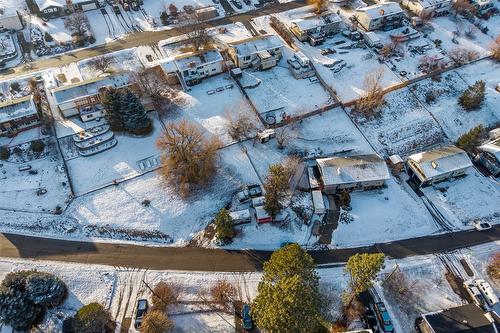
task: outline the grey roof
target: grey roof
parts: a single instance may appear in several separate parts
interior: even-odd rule
[[[341,157],[337,157],[317,159],[317,163],[321,173],[324,186],[361,182],[386,180],[390,178],[388,169],[384,161],[377,154],[370,154],[368,155],[364,155]]]
[[[486,313],[475,304],[468,304],[466,305],[460,306],[423,315],[428,324],[431,326],[435,333],[496,333],[492,323],[486,315]]]
[[[426,178],[432,178],[444,174],[459,170],[465,169],[472,166],[472,164],[466,152],[456,146],[450,145],[450,146],[411,155],[409,159],[415,162],[419,167],[420,171],[424,174]]]
[[[479,147],[480,150],[487,152],[493,155],[494,155],[498,162],[499,160],[500,162],[500,138],[498,138],[484,144]]]
[[[6,101],[0,104],[0,122],[4,122],[25,117],[37,114],[35,106],[32,100],[32,96],[31,95],[20,98]]]
[[[262,36],[252,37],[231,43],[230,45],[235,48],[238,55],[245,56],[257,53],[263,51],[272,50],[270,49],[278,48],[284,46],[280,39],[276,36],[272,35],[264,35]]]
[[[388,16],[399,13],[404,13],[398,3],[392,2],[386,2],[384,3],[378,4],[370,6],[358,8],[357,7],[356,12],[365,13],[372,18]]]

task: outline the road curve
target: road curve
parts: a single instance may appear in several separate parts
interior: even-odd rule
[[[151,247],[136,245],[84,242],[52,239],[4,233],[0,235],[0,257],[20,258],[89,264],[100,264],[116,266],[163,270],[208,271],[259,271],[262,267],[262,262],[271,256],[272,251],[244,250],[233,250],[211,249],[195,247]],[[352,255],[359,252],[382,252],[393,258],[402,258],[410,256],[430,254],[458,249],[500,240],[500,225],[496,225],[493,229],[484,232],[472,231],[461,231],[452,233],[428,236],[362,247],[337,249],[309,252],[313,257],[318,265],[323,265],[343,263]]]

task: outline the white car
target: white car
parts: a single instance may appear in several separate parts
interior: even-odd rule
[[[491,229],[493,227],[487,222],[483,222],[479,220],[475,220],[473,223],[474,228],[479,231],[483,231]]]

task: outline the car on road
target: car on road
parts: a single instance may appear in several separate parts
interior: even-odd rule
[[[120,9],[118,5],[117,4],[113,4],[112,7],[113,10],[115,14],[120,14]]]
[[[135,329],[139,329],[142,323],[144,317],[147,312],[149,307],[148,302],[146,299],[139,299],[137,302],[136,313],[134,325]]]
[[[250,314],[250,305],[248,304],[243,304],[242,310],[241,313],[242,321],[242,325],[245,330],[249,330],[252,329],[253,325],[252,320]]]
[[[375,313],[376,313],[379,324],[382,329],[384,333],[392,333],[394,332],[394,328],[391,319],[387,310],[384,303],[382,302],[376,302],[374,306]]]
[[[483,222],[479,220],[475,220],[473,223],[474,228],[479,231],[483,231],[491,229],[493,227],[487,222]]]

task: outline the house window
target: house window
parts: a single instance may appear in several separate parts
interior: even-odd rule
[[[251,56],[245,56],[244,59],[246,61],[250,60],[251,58]]]
[[[187,71],[189,70],[184,70],[183,72],[183,76],[187,76],[189,72]]]
[[[216,68],[214,68],[213,67],[212,72],[216,71]]]

